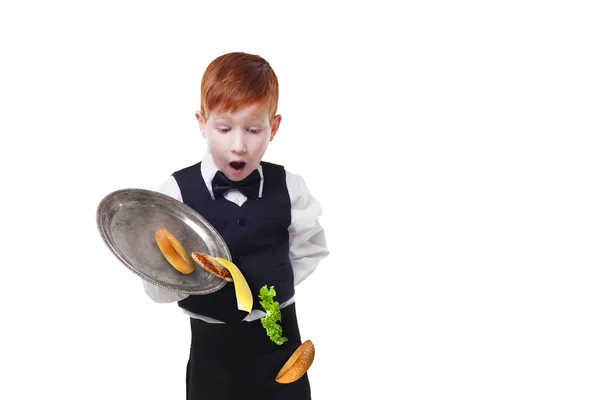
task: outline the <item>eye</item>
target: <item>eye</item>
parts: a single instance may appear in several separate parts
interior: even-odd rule
[[[248,129],[249,132],[253,134],[257,134],[261,132],[261,130],[256,128],[252,128]]]
[[[230,131],[230,130],[229,128],[221,127],[220,127],[216,129],[218,130],[218,131],[222,133],[226,133]]]

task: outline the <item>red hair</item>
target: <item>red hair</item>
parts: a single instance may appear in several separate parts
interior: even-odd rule
[[[223,111],[234,112],[239,108],[257,104],[257,110],[267,107],[270,122],[272,123],[277,110],[279,90],[277,77],[270,65],[266,60],[259,56],[240,52],[233,52],[218,57],[209,64],[203,76],[201,84],[200,110],[203,120],[207,121],[210,111]]]

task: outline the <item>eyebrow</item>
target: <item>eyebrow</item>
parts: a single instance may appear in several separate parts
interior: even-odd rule
[[[216,114],[214,118],[215,120],[216,121],[220,119],[230,121],[232,120],[231,115],[227,114]],[[250,116],[249,119],[250,122],[264,124],[264,120],[259,116]]]

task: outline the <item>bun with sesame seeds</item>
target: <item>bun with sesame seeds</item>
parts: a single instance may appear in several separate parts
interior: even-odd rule
[[[294,382],[301,378],[311,366],[314,359],[315,351],[314,346],[311,340],[307,340],[300,345],[280,370],[275,380],[280,383],[287,384]]]

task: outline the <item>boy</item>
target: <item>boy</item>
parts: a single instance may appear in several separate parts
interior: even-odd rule
[[[216,293],[200,296],[189,296],[161,289],[143,281],[146,294],[157,303],[177,302],[191,321],[191,346],[187,370],[187,399],[230,400],[249,399],[272,400],[307,400],[311,398],[308,374],[292,384],[280,384],[275,381],[276,374],[302,342],[295,313],[294,288],[312,273],[321,259],[329,255],[323,230],[318,221],[321,210],[318,201],[311,196],[302,178],[285,170],[283,166],[261,161],[279,127],[282,117],[276,113],[278,102],[278,80],[269,63],[260,56],[242,53],[229,53],[216,58],[207,68],[201,82],[201,107],[196,116],[202,135],[207,141],[207,153],[200,163],[176,171],[157,190],[189,205],[212,224],[226,241],[234,262],[243,273],[254,296],[253,310],[249,313],[238,310],[233,284],[229,283]],[[259,319],[266,315],[258,297],[262,285],[274,286],[281,310],[283,334],[288,340],[281,346],[270,340]]]

